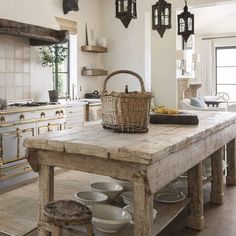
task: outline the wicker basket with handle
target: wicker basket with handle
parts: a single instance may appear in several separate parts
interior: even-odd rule
[[[107,76],[104,82],[103,89],[101,96],[102,110],[102,124],[104,128],[112,129],[116,132],[129,133],[142,133],[148,131],[148,127],[150,111],[150,106],[152,97],[152,93],[145,91],[144,83],[142,77],[136,73],[132,71],[126,70],[120,70],[114,72]],[[114,92],[108,93],[106,89],[107,83],[110,78],[116,75],[121,73],[130,74],[134,76],[139,80],[141,87],[141,92]]]

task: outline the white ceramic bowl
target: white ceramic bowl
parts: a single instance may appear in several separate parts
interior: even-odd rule
[[[108,198],[105,194],[97,192],[91,191],[85,191],[81,192],[75,193],[76,200],[85,205],[89,205],[105,203],[106,202]]]
[[[93,214],[92,222],[96,227],[99,230],[106,233],[114,233],[116,232],[130,222],[131,218],[131,215],[125,210],[121,208],[113,206],[107,205],[101,205],[97,204],[99,205],[93,205],[91,206],[91,210]]]
[[[134,189],[133,184],[133,183],[129,181],[119,179],[111,178],[112,181],[122,186],[123,186],[124,190],[127,191],[133,191],[133,187]]]
[[[132,205],[128,205],[123,208],[123,209],[129,212],[132,217],[132,220],[129,222],[133,224],[134,210],[134,206]],[[153,210],[153,220],[155,220],[157,213],[157,212],[154,208]]]
[[[108,201],[112,201],[116,200],[116,198],[120,195],[123,190],[123,187],[120,185],[113,182],[98,182],[91,184],[89,187],[91,190],[102,193],[108,196]]]
[[[127,191],[129,192],[123,192],[121,195],[122,198],[124,203],[127,205],[133,205],[134,199],[134,193],[131,191]]]

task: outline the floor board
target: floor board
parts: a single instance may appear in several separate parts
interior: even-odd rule
[[[224,235],[231,236],[235,236],[236,234],[236,187],[227,187],[225,195],[225,204],[218,206],[220,205],[213,204],[209,202],[209,193],[210,185],[205,187],[204,196],[206,202],[205,205],[205,217],[206,225],[204,230],[200,231],[191,230],[186,227],[188,213],[187,209],[180,214],[165,230],[161,232],[158,236],[226,236]],[[27,236],[37,236],[37,230],[36,230],[26,235]],[[8,236],[6,235],[0,233],[0,236]]]

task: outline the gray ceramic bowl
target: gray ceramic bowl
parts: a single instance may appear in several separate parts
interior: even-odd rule
[[[91,191],[81,191],[83,192],[79,192],[75,193],[76,200],[85,205],[101,204],[106,202],[108,198],[105,194],[97,192]]]
[[[92,222],[96,227],[99,230],[106,233],[114,233],[116,232],[130,222],[131,218],[131,216],[129,212],[121,208],[113,206],[107,205],[91,205],[91,210],[93,214]]]
[[[112,201],[116,200],[123,190],[123,187],[120,185],[116,183],[112,182],[98,182],[91,184],[89,187],[91,190],[102,193],[108,196],[108,201]]]

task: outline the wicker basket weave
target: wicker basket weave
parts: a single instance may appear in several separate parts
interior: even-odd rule
[[[102,124],[104,128],[112,129],[116,132],[129,133],[143,133],[148,131],[148,125],[149,121],[151,98],[153,97],[151,92],[145,92],[144,83],[142,78],[136,73],[132,71],[126,70],[120,70],[114,72],[107,76],[104,82],[103,89],[101,97],[102,109]],[[141,92],[114,92],[108,93],[106,89],[107,82],[113,76],[121,73],[130,74],[138,78],[141,86]]]

